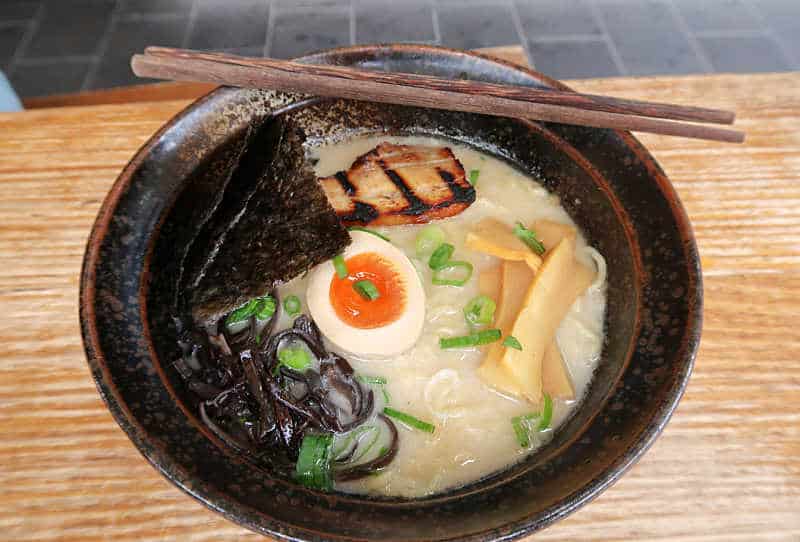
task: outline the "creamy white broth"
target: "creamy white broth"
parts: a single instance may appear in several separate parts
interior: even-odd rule
[[[492,217],[512,225],[517,220],[527,224],[543,218],[575,226],[555,197],[530,178],[506,163],[467,147],[432,138],[379,136],[348,141],[312,150],[318,175],[323,176],[348,169],[354,159],[384,141],[401,144],[448,145],[467,171],[480,169],[476,201],[461,214],[436,222],[446,233],[448,242],[455,246],[454,259],[471,261],[475,270],[472,279],[463,287],[433,285],[427,264],[415,257],[415,238],[423,226],[374,227],[409,256],[422,277],[426,295],[426,317],[422,335],[412,349],[392,359],[377,361],[345,356],[359,374],[385,377],[392,407],[435,424],[437,429],[432,435],[397,424],[400,435],[399,451],[393,462],[380,474],[351,482],[337,484],[336,489],[348,492],[417,497],[431,494],[476,480],[516,462],[551,437],[552,430],[542,433],[530,448],[520,448],[510,422],[511,418],[538,409],[527,402],[504,396],[487,387],[477,376],[476,370],[484,356],[486,347],[451,350],[439,349],[439,337],[464,335],[470,332],[462,311],[465,304],[478,293],[478,273],[499,263],[499,259],[464,248],[465,236],[471,226],[486,217]],[[576,391],[576,401],[554,400],[553,430],[564,421],[586,391],[599,358],[602,345],[605,302],[605,282],[592,287],[576,301],[557,331],[557,339]],[[278,288],[281,299],[294,293],[301,299],[303,312],[308,311],[305,296],[307,277],[300,277]],[[595,268],[584,238],[579,232],[577,243],[577,257]],[[277,330],[292,325],[289,317],[282,313]]]

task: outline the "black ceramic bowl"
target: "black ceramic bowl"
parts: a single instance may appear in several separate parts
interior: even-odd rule
[[[81,282],[81,320],[86,352],[97,386],[117,421],[148,460],[173,483],[214,510],[253,530],[290,540],[508,540],[537,530],[575,510],[611,484],[647,449],[666,424],[688,380],[699,339],[702,295],[697,250],[687,218],[669,181],[649,153],[629,133],[519,121],[487,116],[333,100],[306,99],[279,93],[222,88],[202,98],[171,120],[140,150],[118,178],[101,209],[88,244]],[[198,420],[171,364],[176,349],[168,312],[174,294],[175,257],[193,233],[199,213],[218,189],[220,163],[253,120],[272,114],[287,114],[303,126],[312,142],[375,132],[430,134],[464,142],[501,157],[542,179],[609,262],[607,337],[600,366],[580,408],[546,446],[521,463],[464,487],[423,499],[371,498],[314,492],[268,474],[213,437]],[[332,50],[303,58],[304,62],[329,63],[541,87],[564,87],[540,74],[475,54],[421,45],[387,45]]]

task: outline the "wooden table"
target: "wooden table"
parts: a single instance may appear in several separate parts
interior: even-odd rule
[[[641,136],[674,182],[694,224],[704,265],[706,309],[702,344],[689,389],[664,434],[636,467],[594,502],[536,536],[535,540],[654,540],[709,541],[800,540],[800,74],[774,74],[609,79],[571,82],[577,90],[641,98],[735,108],[749,140],[742,146],[648,136]],[[148,465],[110,416],[95,389],[84,358],[78,326],[78,277],[85,241],[103,196],[132,154],[165,121],[188,103],[181,101],[44,109],[0,116],[0,416],[0,540],[238,540],[258,537],[214,514],[170,484]]]

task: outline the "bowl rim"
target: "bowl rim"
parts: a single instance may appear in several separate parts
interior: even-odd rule
[[[192,102],[172,116],[141,146],[120,173],[103,201],[88,238],[81,272],[79,302],[79,315],[85,352],[98,391],[115,420],[140,452],[155,469],[183,491],[235,523],[256,532],[288,540],[296,540],[294,536],[306,534],[321,534],[298,526],[290,526],[283,532],[278,532],[251,518],[241,510],[251,508],[215,489],[193,484],[177,478],[170,456],[152,447],[146,430],[119,397],[119,392],[102,353],[94,308],[96,270],[102,241],[115,214],[120,198],[132,181],[134,172],[139,168],[165,133],[200,106],[226,91],[226,87],[217,87]],[[660,166],[646,148],[630,132],[614,131],[645,167],[669,206],[687,256],[687,271],[692,299],[688,306],[685,338],[676,356],[683,364],[670,389],[665,392],[666,399],[645,425],[637,440],[588,484],[561,498],[538,516],[529,516],[519,521],[503,525],[500,533],[487,529],[470,534],[468,539],[482,540],[491,539],[513,540],[549,525],[593,500],[631,468],[652,445],[669,421],[687,386],[698,350],[702,325],[703,288],[699,256],[693,231],[687,215],[673,186]],[[312,59],[317,56],[349,55],[387,51],[471,56],[520,72],[553,88],[572,91],[569,86],[527,67],[483,53],[417,43],[369,44],[335,48],[306,54],[299,59]],[[252,510],[266,517],[263,512]],[[336,539],[351,539],[343,536]]]

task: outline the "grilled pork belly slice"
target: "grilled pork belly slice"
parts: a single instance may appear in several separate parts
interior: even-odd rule
[[[458,214],[475,201],[475,190],[466,178],[463,167],[453,154],[450,148],[412,145],[398,145],[384,142],[355,160],[348,171],[341,171],[331,176],[319,179],[326,196],[344,225],[389,225],[421,223]]]

